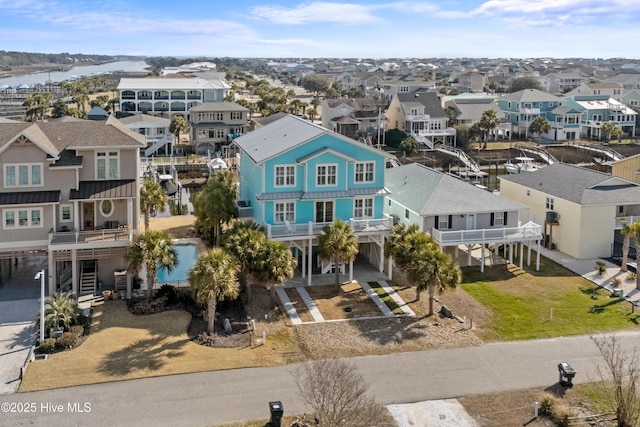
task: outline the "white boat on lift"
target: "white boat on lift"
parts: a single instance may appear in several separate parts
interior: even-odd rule
[[[516,163],[510,161],[504,164],[505,169],[507,173],[512,174],[516,174],[522,172],[535,171],[539,169],[537,165],[534,164],[534,159],[530,157],[521,156],[523,157],[515,157]]]

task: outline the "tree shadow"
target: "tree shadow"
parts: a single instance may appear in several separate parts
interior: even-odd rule
[[[182,356],[185,352],[178,350],[188,343],[188,340],[182,340],[171,342],[166,342],[167,336],[160,335],[156,335],[150,338],[137,341],[122,349],[114,351],[105,356],[99,368],[99,372],[110,376],[121,377],[133,372],[146,370],[151,371],[159,370],[173,358]]]
[[[388,318],[354,320],[353,323],[360,331],[361,337],[381,345],[398,344],[408,341],[426,337],[429,331],[429,327],[425,321],[416,317],[393,317]]]
[[[624,299],[616,298],[604,304],[601,304],[593,305],[589,311],[590,313],[594,314],[598,314],[604,312],[607,307],[621,303]]]

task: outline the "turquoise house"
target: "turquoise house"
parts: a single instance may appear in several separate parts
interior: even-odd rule
[[[311,274],[331,272],[336,266],[320,260],[316,257],[317,235],[324,226],[338,219],[351,224],[360,242],[360,253],[365,256],[382,271],[384,256],[384,239],[393,225],[392,218],[383,213],[385,197],[389,193],[385,186],[385,164],[394,156],[294,116],[289,115],[234,140],[239,149],[239,192],[238,196],[241,218],[252,219],[266,228],[269,238],[287,242],[298,259],[301,272],[311,285]]]

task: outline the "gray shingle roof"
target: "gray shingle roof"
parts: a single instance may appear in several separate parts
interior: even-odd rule
[[[509,181],[543,192],[549,195],[583,205],[596,204],[622,204],[637,203],[640,198],[640,185],[607,174],[576,166],[562,163],[555,163],[536,171],[502,176],[501,180]]]
[[[535,89],[523,89],[523,90],[508,94],[501,98],[509,101],[526,102],[542,102],[555,101],[559,102],[563,99],[545,92]]]
[[[318,125],[309,122],[300,118],[291,115],[287,115],[261,128],[260,128],[240,137],[235,140],[236,144],[256,163],[260,163],[327,133],[331,134],[337,138],[349,143],[357,144],[366,150],[371,150],[386,157],[394,157],[389,154],[335,133]]]
[[[393,195],[391,198],[406,207],[422,216],[508,211],[525,209],[522,205],[508,200],[460,180],[417,163],[386,169],[385,170],[386,185]]]
[[[424,114],[428,114],[432,117],[445,117],[446,115],[443,109],[436,93],[424,91],[419,91],[412,93],[399,93],[396,95],[401,104],[406,107],[417,106],[424,106]]]

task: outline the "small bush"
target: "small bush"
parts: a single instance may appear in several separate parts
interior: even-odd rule
[[[80,325],[75,325],[70,327],[70,333],[74,334],[75,336],[79,338],[80,337],[84,334],[84,326]]]
[[[548,393],[545,393],[540,400],[539,405],[539,415],[551,416],[553,413],[555,408],[559,403],[559,399],[553,395]]]
[[[621,277],[615,277],[611,279],[611,284],[615,287],[617,288],[618,287],[621,285],[622,281],[620,278]]]
[[[60,349],[66,349],[75,347],[77,343],[79,336],[71,332],[64,332],[57,340],[57,344]]]
[[[178,296],[176,290],[174,286],[168,284],[164,284],[156,291],[155,296],[156,299],[166,297],[166,305],[175,305],[178,301]]]
[[[597,261],[595,266],[596,270],[596,271],[599,275],[603,275],[606,271],[606,265],[605,263],[601,261]]]
[[[54,352],[56,350],[57,346],[57,340],[52,338],[46,338],[37,348],[38,352],[41,353],[46,354],[50,354]]]
[[[636,281],[637,275],[635,272],[628,272],[627,277],[626,277],[628,281]]]
[[[188,290],[178,290],[176,294],[179,302],[187,306],[191,305],[195,305],[195,302],[191,292]]]
[[[575,412],[566,406],[561,399],[549,393],[545,393],[539,401],[539,414],[546,416],[554,420],[558,426],[568,426],[568,417],[575,416]]]

